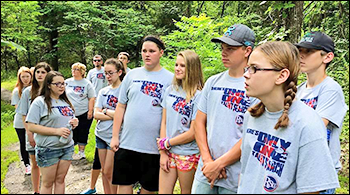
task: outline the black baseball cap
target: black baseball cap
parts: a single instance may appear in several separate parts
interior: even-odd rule
[[[333,52],[334,54],[334,43],[332,39],[329,36],[322,32],[318,31],[312,31],[314,32],[309,32],[304,35],[298,44],[295,44],[295,46],[299,48],[299,47],[304,48],[310,49],[323,50],[327,52]]]
[[[216,43],[218,42],[222,42],[232,46],[241,46],[245,45],[246,46],[251,46],[253,49],[255,42],[255,32],[245,25],[241,24],[235,24],[228,28],[228,30],[224,33],[223,37],[210,39],[212,40],[211,41]]]

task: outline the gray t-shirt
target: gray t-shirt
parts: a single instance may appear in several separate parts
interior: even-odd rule
[[[48,110],[47,105],[44,101],[44,96],[37,96],[30,107],[26,120],[26,122],[32,123],[48,127],[57,128],[66,127],[70,119],[74,118],[74,112],[67,102],[61,100],[51,100],[52,105],[51,108],[52,109],[50,114],[48,114]],[[72,137],[73,132],[72,131],[68,138],[69,142],[65,143],[60,142],[59,140],[61,136],[52,135],[48,136],[49,135],[43,135],[35,133],[34,138],[36,143],[36,147],[40,147],[54,149],[60,149],[69,147],[74,144]]]
[[[164,94],[162,103],[162,107],[166,109],[166,137],[173,138],[179,135],[188,131],[190,127],[192,120],[195,120],[197,109],[196,101],[200,96],[200,91],[198,90],[192,98],[190,102],[186,103],[186,93],[180,86],[177,92],[173,85],[170,85],[166,90]],[[169,152],[181,155],[186,155],[199,154],[199,149],[194,139],[192,142],[180,145],[172,146]]]
[[[124,113],[123,129],[120,140],[120,148],[131,150],[142,153],[153,154],[159,154],[157,146],[156,140],[160,135],[160,131],[162,111],[161,103],[165,89],[170,85],[174,74],[163,68],[159,71],[148,71],[143,67],[135,68],[128,72],[123,80],[120,88],[119,103],[127,104],[125,114]]]
[[[19,129],[23,129],[25,128],[23,124],[22,118],[22,114],[20,114],[16,112],[14,118],[13,127]],[[12,92],[11,103],[11,105],[15,106],[16,105],[18,106],[20,99],[19,94],[19,90],[17,86]],[[25,89],[24,87],[22,90],[22,94]]]
[[[327,189],[335,188],[339,187],[338,179],[327,145],[324,124],[316,112],[301,102],[297,100],[292,103],[288,116],[290,121],[288,128],[273,129],[275,125],[282,114],[283,110],[276,112],[270,112],[266,109],[262,116],[256,118],[251,116],[248,111],[245,115],[243,130],[243,135],[241,149],[241,163],[242,167],[239,186],[238,193],[249,194],[274,193],[280,194],[284,193],[291,194],[321,191]]]
[[[86,79],[90,81],[93,85],[95,90],[95,93],[98,94],[100,90],[108,85],[108,83],[106,79],[104,71],[104,67],[101,67],[100,71],[95,68],[91,69],[88,73]]]
[[[330,122],[327,126],[327,138],[329,147],[333,160],[336,169],[339,170],[341,169],[340,156],[341,154],[340,141],[339,137],[341,133],[342,125],[345,116],[348,109],[348,107],[345,102],[344,95],[341,86],[335,81],[330,77],[326,77],[321,83],[316,86],[312,88],[306,88],[306,82],[302,83],[298,88],[297,94],[297,98],[312,108],[323,118],[327,119]]]
[[[21,116],[26,116],[28,112],[31,105],[31,96],[30,94],[32,86],[30,86],[24,89],[21,97],[19,102],[17,106],[16,113],[20,115]],[[35,151],[35,148],[30,145],[29,140],[27,134],[25,134],[26,142],[26,150],[29,151]],[[22,118],[21,119],[22,121]]]
[[[211,156],[215,160],[217,159],[229,151],[240,139],[242,135],[242,127],[244,118],[244,114],[251,105],[253,100],[258,101],[254,98],[251,98],[246,95],[245,85],[245,81],[244,77],[238,78],[229,77],[228,70],[227,71],[220,73],[209,78],[206,82],[201,94],[200,100],[198,105],[198,109],[207,115],[207,122],[206,126],[207,130],[207,140]],[[226,167],[227,173],[227,179],[220,179],[215,182],[215,186],[223,187],[232,191],[236,192],[238,185],[238,178],[240,171],[240,161]],[[195,176],[195,179],[206,184],[210,185],[206,178],[201,170],[203,166],[203,162],[201,157]]]
[[[89,99],[95,97],[96,97],[95,91],[91,83],[91,82],[84,78],[80,80],[75,80],[74,78],[70,78],[65,81],[66,85],[67,83],[66,89],[66,93],[75,110],[76,116],[79,116],[87,112],[89,107]]]
[[[106,108],[111,110],[115,110],[118,102],[118,98],[120,90],[120,87],[114,89],[110,86],[108,86],[102,89],[101,89],[99,93],[96,101],[95,108],[99,108],[102,109]],[[95,135],[106,142],[109,143],[111,142],[113,130],[113,120],[98,120],[97,123],[95,130]]]

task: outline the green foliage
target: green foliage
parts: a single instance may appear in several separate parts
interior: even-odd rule
[[[9,124],[13,122],[13,118],[15,114],[15,110],[14,106],[11,105],[6,103],[3,101],[1,101],[1,130],[2,130],[9,125]]]

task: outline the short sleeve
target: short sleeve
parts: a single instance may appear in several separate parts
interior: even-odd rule
[[[104,90],[100,90],[97,97],[96,101],[95,108],[101,108],[102,110],[103,106],[103,101],[102,103],[103,99],[103,94]]]
[[[29,98],[30,92],[29,94],[28,88],[24,90],[18,104],[16,109],[16,113],[20,114],[24,116],[27,115],[29,108],[30,103],[29,100],[30,96]]]
[[[193,107],[191,120],[195,120],[197,113],[198,109],[198,105],[201,95],[201,91],[197,91],[198,94],[196,95],[193,103]]]
[[[197,106],[198,110],[202,111],[203,113],[207,114],[207,105],[208,97],[211,89],[212,81],[211,83],[211,78],[209,78],[205,84],[200,97],[198,102],[199,102]]]
[[[345,104],[344,99],[338,90],[329,90],[324,92],[319,95],[316,110],[321,117],[326,119],[333,123],[334,124],[339,128],[342,124],[344,118],[347,111],[347,107]]]
[[[19,96],[19,92],[17,87],[13,90],[11,100],[11,105],[13,105],[13,106],[18,104],[20,100]]]
[[[30,107],[26,118],[26,122],[34,123],[35,124],[39,124],[42,117],[47,115],[47,110],[45,113],[45,103],[42,98],[37,97],[33,102]]]
[[[164,93],[161,104],[162,108],[165,108],[166,110],[166,100],[168,95],[169,95],[171,87],[172,87],[172,85],[168,87],[167,88]]]
[[[129,78],[131,73],[127,73],[129,74],[126,74],[124,78],[120,87],[120,93],[118,98],[118,102],[122,104],[127,104],[128,100],[129,100],[128,97],[128,91],[130,84],[130,78]]]
[[[335,170],[329,150],[327,144],[326,139],[320,138],[300,147],[299,150],[298,160],[296,173],[296,177],[297,193],[315,192],[333,188],[338,188],[339,186],[337,174]]]

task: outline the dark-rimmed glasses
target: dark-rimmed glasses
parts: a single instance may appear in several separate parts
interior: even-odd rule
[[[108,76],[112,76],[113,74],[119,72],[117,71],[113,72],[105,72],[106,77],[108,74]]]
[[[97,60],[92,60],[95,62],[100,62],[102,60],[99,59]]]
[[[66,86],[67,84],[64,82],[59,82],[55,83],[50,83],[57,86],[56,87]]]
[[[257,70],[258,71],[279,71],[283,69],[269,68],[259,68],[255,66],[248,66],[250,67],[245,67],[244,70],[244,72],[248,72],[247,71],[251,74],[255,74]]]

